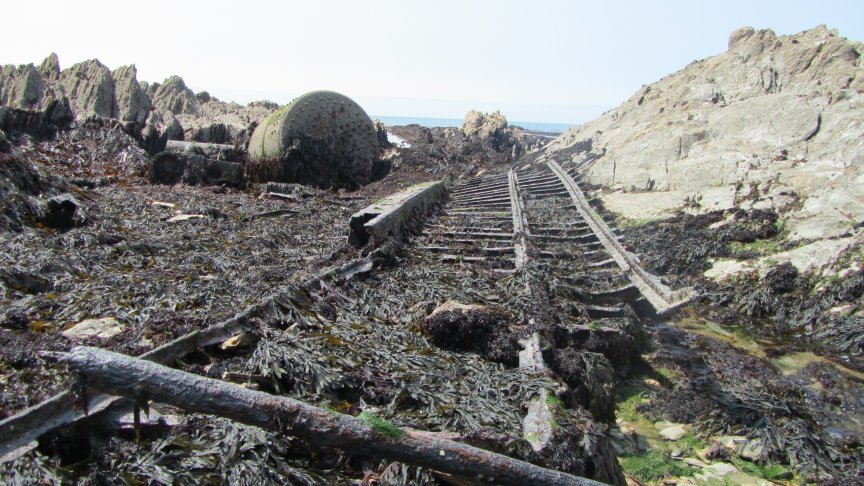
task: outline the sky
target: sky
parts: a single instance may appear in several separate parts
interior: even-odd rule
[[[3,40],[0,44],[0,64],[40,63],[50,52],[57,52],[62,68],[95,57],[111,68],[135,63],[139,81],[160,82],[170,75],[179,74],[193,91],[206,91],[224,101],[248,102],[265,98],[283,104],[308,91],[326,89],[338,91],[357,101],[370,115],[461,118],[471,109],[503,112],[509,120],[560,123],[585,123],[626,100],[640,87],[686,66],[689,62],[725,52],[730,32],[740,27],[771,28],[779,35],[796,33],[823,23],[838,30],[842,37],[864,41],[864,0],[844,1],[658,1],[532,1],[486,0],[382,1],[316,0],[269,2],[151,0],[147,2],[11,0],[4,5]]]

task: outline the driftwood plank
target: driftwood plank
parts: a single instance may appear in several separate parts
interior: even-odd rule
[[[541,467],[519,460],[428,434],[402,430],[373,417],[356,417],[332,412],[286,397],[272,395],[166,367],[155,363],[96,348],[77,347],[60,358],[82,374],[89,386],[104,392],[137,399],[150,399],[200,413],[219,415],[244,423],[297,436],[314,445],[348,450],[352,453],[385,458],[450,474],[483,484],[525,485],[597,485],[601,483]]]

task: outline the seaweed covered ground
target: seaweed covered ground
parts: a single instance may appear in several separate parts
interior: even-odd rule
[[[683,213],[663,221],[639,222],[618,221],[625,244],[638,251],[645,267],[670,280],[686,282],[700,289],[701,297],[677,316],[650,326],[654,348],[644,358],[651,368],[619,390],[618,409],[620,429],[652,440],[651,445],[628,437],[629,450],[621,459],[625,469],[638,472],[644,480],[656,480],[669,475],[694,476],[705,469],[689,466],[689,471],[680,469],[681,463],[669,457],[690,455],[704,463],[725,458],[744,472],[775,481],[793,480],[840,484],[864,482],[862,443],[864,439],[864,377],[861,373],[864,341],[860,313],[862,273],[853,271],[827,278],[801,273],[788,262],[778,263],[761,274],[749,274],[716,283],[703,276],[717,258],[746,261],[798,247],[806,242],[787,242],[777,213],[759,210],[733,210],[694,215]],[[687,434],[681,443],[659,439],[658,428],[671,424],[686,424]],[[851,247],[840,259],[837,268],[853,267],[861,248]],[[600,200],[594,201],[595,208],[604,213]]]
[[[847,484],[862,481],[862,399],[860,303],[862,274],[819,282],[780,265],[764,278],[716,284],[702,278],[711,258],[751,258],[766,249],[788,249],[775,214],[759,211],[680,215],[667,221],[618,226],[623,242],[674,289],[688,284],[700,290],[700,299],[670,318],[642,315],[629,308],[614,310],[614,317],[593,317],[578,299],[579,288],[614,289],[622,284],[610,273],[585,271],[586,259],[533,258],[521,272],[503,272],[488,263],[445,259],[426,250],[443,235],[444,211],[431,215],[421,236],[378,250],[374,267],[341,275],[336,269],[367,254],[347,244],[348,220],[353,212],[412,183],[444,178],[451,184],[478,174],[501,173],[532,158],[529,148],[500,152],[494,144],[476,144],[450,130],[406,127],[396,131],[413,146],[384,152],[392,172],[380,180],[352,193],[285,184],[275,196],[260,187],[241,188],[150,185],[146,178],[149,158],[118,127],[86,124],[46,141],[27,141],[0,155],[4,205],[0,220],[0,420],[71,386],[76,379],[48,353],[84,343],[138,356],[187,333],[244,315],[250,325],[244,332],[186,355],[174,367],[364,418],[375,424],[428,431],[549,467],[612,483],[813,482]],[[312,446],[300,439],[155,403],[137,424],[129,402],[41,437],[36,447],[0,466],[0,479],[13,484],[445,484],[451,480],[433,471]],[[553,419],[554,447],[537,450],[523,430],[525,414],[542,397]],[[527,199],[525,211],[538,228],[568,224],[569,199]],[[524,336],[537,333],[549,371],[519,367]],[[549,254],[579,254],[583,248],[550,238]],[[88,335],[65,333],[84,320],[100,329]]]
[[[353,212],[403,187],[443,175],[402,151],[408,162],[395,164],[387,178],[349,194],[287,184],[274,197],[261,188],[165,186],[147,182],[148,158],[119,126],[83,125],[45,141],[27,140],[1,154],[3,166],[2,294],[0,324],[0,420],[72,386],[73,378],[44,351],[64,351],[83,343],[137,356],[190,332],[219,323],[253,308],[253,329],[225,343],[192,353],[175,364],[181,369],[296,398],[343,413],[364,413],[408,427],[465,434],[465,441],[532,454],[514,431],[520,431],[523,399],[553,386],[546,378],[465,353],[431,347],[417,328],[417,318],[433,303],[459,288],[462,299],[474,302],[484,286],[467,277],[411,265],[413,275],[401,275],[396,253],[387,253],[379,280],[388,282],[386,292],[373,292],[374,281],[346,285],[317,275],[335,276],[333,270],[363,254],[347,244],[348,220]],[[124,414],[92,418],[42,436],[37,448],[2,466],[2,478],[11,482],[152,483],[343,484],[364,481],[438,483],[429,472],[309,448],[300,441],[211,417],[189,415],[156,403],[140,427]],[[455,155],[454,170],[482,170],[482,163]],[[92,332],[74,334],[83,322]],[[408,299],[406,283],[416,286]]]

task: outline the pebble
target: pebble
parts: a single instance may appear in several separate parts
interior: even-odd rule
[[[82,339],[90,337],[96,337],[106,339],[115,336],[123,331],[126,326],[122,323],[113,317],[103,317],[105,318],[89,319],[82,321],[61,333],[63,336],[74,339]]]

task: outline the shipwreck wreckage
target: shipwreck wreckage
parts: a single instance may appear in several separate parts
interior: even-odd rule
[[[579,185],[579,166],[567,169],[550,160],[543,168],[512,168],[506,173],[469,178],[449,190],[442,181],[418,184],[382,200],[356,213],[351,219],[349,242],[370,250],[367,256],[305,281],[303,287],[313,288],[328,280],[349,279],[378,265],[378,246],[414,234],[406,248],[418,258],[476,267],[498,275],[524,275],[533,272],[533,262],[547,262],[545,269],[563,282],[556,291],[579,304],[592,319],[628,317],[635,312],[663,314],[693,299],[693,289],[672,290],[640,266],[636,258],[619,243],[616,236],[590,206]],[[469,478],[480,483],[524,484],[594,484],[588,480],[457,442],[445,434],[382,426],[377,422],[332,412],[283,397],[278,397],[166,367],[196,349],[225,342],[248,329],[255,315],[281,297],[273,296],[229,320],[183,336],[135,359],[95,348],[76,347],[71,353],[56,353],[57,358],[70,364],[81,376],[77,389],[64,392],[0,422],[0,455],[3,461],[12,460],[33,449],[42,434],[101,414],[134,408],[137,423],[143,400],[168,404],[191,411],[220,415],[241,422],[295,435],[312,444],[353,451],[424,467],[446,476]],[[552,392],[568,389],[566,384],[558,382],[529,398],[528,410],[522,419],[523,437],[538,454],[552,446],[556,433]],[[539,326],[520,335],[519,370],[550,376],[543,352],[548,343]],[[610,482],[619,482],[614,472],[594,476]]]

